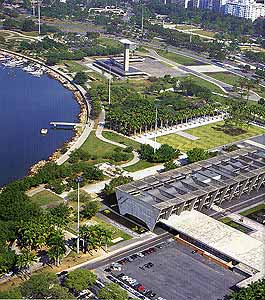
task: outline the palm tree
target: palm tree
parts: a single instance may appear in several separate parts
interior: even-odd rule
[[[55,265],[58,266],[66,251],[65,241],[64,240],[64,236],[61,230],[57,230],[52,232],[48,239],[47,245],[50,247],[48,251],[48,255],[50,259],[54,261]]]

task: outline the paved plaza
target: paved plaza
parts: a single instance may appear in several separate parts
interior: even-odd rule
[[[146,57],[144,62],[135,63],[131,63],[132,66],[153,76],[158,77],[163,77],[166,75],[170,75],[174,77],[185,76],[188,74],[184,71],[177,68],[172,67],[174,66],[167,65],[164,63],[149,57]]]

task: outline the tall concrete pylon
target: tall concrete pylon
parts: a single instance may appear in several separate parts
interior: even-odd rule
[[[124,56],[123,63],[124,71],[127,72],[129,71],[129,62],[130,46],[136,43],[129,41],[131,40],[126,39],[122,39],[122,40],[119,41],[124,45]]]

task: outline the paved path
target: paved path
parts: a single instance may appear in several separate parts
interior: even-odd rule
[[[115,145],[115,146],[120,147],[125,149],[127,146],[114,141],[108,139],[103,136],[102,133],[104,128],[105,118],[105,110],[103,109],[100,114],[99,119],[99,124],[96,130],[96,137],[102,141],[107,143]],[[119,167],[124,168],[135,164],[138,163],[140,159],[138,154],[136,151],[132,151],[133,155],[133,159],[130,161],[119,166]]]
[[[58,159],[56,161],[57,164],[60,165],[61,165],[69,159],[69,155],[75,150],[81,147],[81,145],[85,142],[92,130],[94,126],[94,121],[91,120],[89,124],[86,124],[85,128],[82,133],[81,135],[75,143],[71,146],[69,150]]]
[[[187,139],[189,139],[193,141],[198,140],[199,138],[184,131],[179,131],[177,132],[176,133],[176,134]]]

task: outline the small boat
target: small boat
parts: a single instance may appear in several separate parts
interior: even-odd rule
[[[28,72],[34,76],[39,77],[42,75],[43,75],[43,71],[39,69],[34,71]]]
[[[42,128],[40,132],[41,132],[42,135],[46,135],[48,133],[48,129],[46,128]]]

